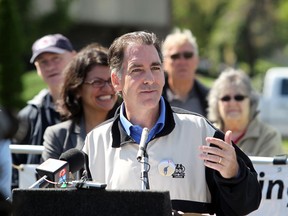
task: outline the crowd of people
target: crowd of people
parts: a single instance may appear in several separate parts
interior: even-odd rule
[[[107,183],[108,189],[141,189],[140,173],[140,164],[136,158],[143,130],[148,129],[145,151],[149,154],[149,183],[151,189],[169,191],[175,214],[182,211],[226,215],[244,215],[258,208],[261,198],[261,192],[256,172],[248,156],[275,156],[283,153],[281,135],[274,129],[258,120],[257,115],[258,95],[252,86],[249,76],[242,70],[230,68],[221,72],[210,89],[197,80],[197,70],[200,59],[197,42],[191,31],[176,29],[161,43],[155,34],[142,31],[127,33],[115,39],[109,48],[93,42],[77,52],[68,38],[60,34],[46,35],[35,41],[32,47],[32,56],[30,62],[35,65],[38,74],[47,85],[47,89],[41,90],[18,114],[21,133],[9,141],[16,144],[44,145],[43,155],[27,154],[12,154],[13,164],[39,164],[50,158],[58,159],[63,152],[73,148],[81,149],[88,157],[90,174],[93,180]],[[11,183],[11,176],[7,179],[1,178],[1,193],[6,197],[11,197],[11,190],[6,190]],[[3,140],[0,144],[1,149],[5,148],[9,142]],[[11,161],[11,156],[5,158],[3,150],[0,157]],[[9,174],[6,164],[4,172]]]

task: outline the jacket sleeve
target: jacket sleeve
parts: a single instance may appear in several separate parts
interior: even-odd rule
[[[230,215],[228,216],[246,215],[251,212],[255,210],[259,207],[261,200],[261,190],[260,185],[257,178],[257,173],[253,166],[251,161],[248,156],[243,153],[237,146],[233,144],[236,152],[240,170],[239,174],[236,178],[228,179],[223,178],[218,172],[209,168],[206,168],[206,178],[209,189],[211,193],[212,201],[212,205],[216,214],[219,215]],[[225,134],[221,133],[222,134],[219,138],[223,139]]]
[[[37,117],[37,109],[31,106],[26,106],[19,112],[17,118],[19,123],[19,127],[17,132],[10,142],[13,144],[32,144],[33,136],[33,131],[35,130]],[[27,154],[14,154],[12,155],[13,159],[13,164],[19,165],[20,164],[26,164],[27,162]]]
[[[37,109],[29,105],[28,105],[25,107],[19,112],[17,117],[19,122],[19,129],[17,133],[13,139],[13,143],[20,144],[31,144],[31,137],[33,136],[32,132],[33,132],[35,127],[37,116]]]
[[[63,145],[66,134],[62,132],[64,131],[57,128],[54,127],[56,126],[51,126],[47,127],[44,133],[44,142],[43,140],[44,151],[42,152],[42,156],[41,160],[45,161],[46,160],[50,158],[57,159],[59,159],[60,156],[63,151]]]

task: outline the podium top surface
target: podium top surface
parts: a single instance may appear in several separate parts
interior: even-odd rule
[[[69,215],[83,215],[88,216],[92,215],[107,216],[115,215],[119,216],[130,215],[144,216],[149,215],[153,216],[170,215],[172,211],[170,198],[168,190],[164,192],[156,191],[124,191],[99,189],[95,189],[57,188],[38,189],[13,189],[13,216],[40,215],[44,216],[57,215],[62,216]]]

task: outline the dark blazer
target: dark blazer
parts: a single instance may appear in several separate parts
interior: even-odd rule
[[[59,159],[62,153],[72,148],[76,148],[82,150],[86,136],[86,133],[84,119],[83,117],[75,117],[74,119],[68,120],[49,127],[48,126],[44,133],[43,140],[44,150],[42,154],[41,163],[49,158]],[[118,98],[118,99],[114,106],[108,113],[106,120],[113,117],[117,109],[122,102],[122,98]]]
[[[72,120],[68,120],[64,122],[48,127],[45,131],[44,136],[44,140],[43,144],[44,146],[44,150],[42,154],[42,160],[44,161],[48,159],[49,158],[59,159],[60,155],[64,152],[72,148],[76,148],[80,150],[81,150],[84,145],[84,143],[86,135],[84,124],[84,120],[82,119],[79,124]]]
[[[196,94],[199,99],[200,103],[203,113],[204,116],[207,117],[207,112],[208,104],[207,97],[210,89],[205,86],[196,79],[195,79],[193,87],[190,92],[190,95],[192,91],[195,91]],[[163,88],[162,96],[167,100],[167,89],[170,89],[170,87],[168,83],[168,76],[166,72],[165,75],[165,84]],[[184,107],[179,107],[182,108]],[[190,109],[189,111],[191,111]]]

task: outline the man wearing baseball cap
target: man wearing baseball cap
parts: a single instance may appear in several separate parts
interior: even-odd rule
[[[32,55],[30,62],[34,64],[39,75],[47,85],[47,89],[41,90],[32,100],[28,101],[27,105],[19,112],[18,116],[22,126],[19,133],[12,142],[16,144],[20,144],[43,145],[43,136],[45,129],[49,126],[60,122],[60,116],[55,108],[55,104],[60,95],[60,90],[63,79],[63,71],[66,66],[72,59],[76,53],[70,41],[64,36],[60,34],[52,34],[50,35],[46,35],[35,41],[32,47]],[[17,165],[20,164],[40,164],[40,155],[32,155],[19,154],[17,155],[13,155],[13,163]]]

